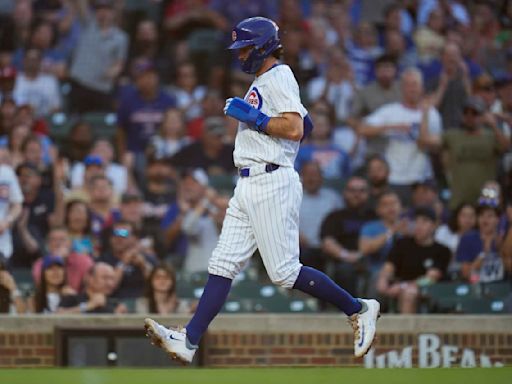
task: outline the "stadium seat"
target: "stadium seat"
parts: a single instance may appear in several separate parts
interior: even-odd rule
[[[493,298],[502,298],[508,296],[512,291],[512,286],[510,282],[494,282],[490,283],[482,283],[480,287],[482,297]]]
[[[446,299],[440,299],[440,305],[445,308],[451,308],[450,313],[476,314],[502,314],[506,312],[506,307],[504,299],[496,299],[476,298],[468,297],[470,298]]]
[[[50,137],[58,144],[60,144],[68,134],[70,131],[72,126],[76,123],[77,119],[67,114],[61,112],[57,112],[50,116],[48,120],[49,130],[50,128]]]
[[[82,119],[83,120],[91,125],[94,136],[97,137],[112,138],[114,135],[117,128],[117,117],[115,113],[93,112],[83,114]]]

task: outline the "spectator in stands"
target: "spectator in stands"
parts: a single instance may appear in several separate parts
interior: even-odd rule
[[[223,138],[226,133],[225,119],[220,117],[210,117],[205,122],[203,135],[201,140],[193,143],[185,147],[174,155],[170,160],[172,164],[181,169],[192,168],[200,168],[206,171],[209,175],[228,174],[234,173],[235,169],[233,163],[233,146],[223,142]]]
[[[70,69],[70,77],[72,81],[72,88],[70,96],[70,107],[72,111],[83,113],[90,111],[109,111],[113,106],[113,99],[112,95],[113,87],[124,67],[128,48],[128,41],[126,33],[114,25],[114,0],[93,0],[94,11],[91,13],[88,8],[88,0],[79,0],[74,3],[82,25],[82,29],[74,53]]]
[[[461,267],[462,277],[471,283],[500,281],[505,278],[505,271],[504,264],[501,254],[500,256],[503,238],[499,236],[498,229],[499,219],[501,213],[496,201],[493,203],[489,201],[484,205],[477,206],[477,219],[478,229],[469,232],[462,236],[458,245],[456,253],[456,261],[461,263]]]
[[[0,254],[0,314],[11,313],[21,314],[25,312],[26,307],[21,293],[18,289],[15,280],[6,268],[6,261],[4,256]]]
[[[99,236],[103,230],[110,226],[114,222],[115,218],[118,214],[118,210],[114,204],[114,199],[112,183],[105,175],[97,175],[92,177],[89,183],[90,198],[89,205],[92,217],[92,232],[94,236]]]
[[[451,257],[449,249],[434,241],[434,233],[436,226],[436,216],[434,210],[427,208],[420,208],[416,210],[413,235],[398,239],[388,254],[388,258],[380,272],[377,287],[378,291],[384,296],[398,300],[399,313],[405,314],[416,313],[419,294],[419,288],[439,281],[445,274]]]
[[[30,267],[40,248],[44,242],[49,230],[50,226],[54,221],[55,198],[52,190],[42,188],[42,175],[38,167],[31,163],[24,163],[17,167],[16,171],[23,194],[23,211],[22,224],[16,227],[13,236],[15,253],[12,262],[18,267]]]
[[[165,264],[158,264],[152,271],[147,280],[146,292],[144,297],[137,300],[136,305],[136,313],[152,313],[162,315],[168,315],[174,313],[190,313],[191,308],[189,303],[185,300],[179,299],[176,293],[176,272],[172,266]]]
[[[160,39],[158,27],[154,20],[146,19],[142,19],[137,24],[135,34],[130,47],[130,58],[141,59],[155,63],[155,66],[160,78],[166,81],[169,75],[168,73],[171,67],[169,62],[165,56],[160,54]]]
[[[96,155],[88,155],[83,161],[84,170],[83,179],[83,183],[77,187],[73,188],[68,192],[66,196],[67,200],[74,199],[80,199],[89,202],[91,197],[90,198],[91,190],[91,182],[95,177],[100,176],[104,176],[106,177],[104,164],[103,159]],[[73,177],[73,167],[69,176]]]
[[[300,172],[304,164],[311,161],[316,161],[321,168],[323,177],[332,180],[345,180],[351,173],[350,159],[348,154],[343,150],[335,146],[332,142],[332,130],[331,123],[327,114],[322,114],[312,113],[311,117],[314,122],[315,126],[311,134],[306,143],[303,143],[299,149],[295,163],[295,168]]]
[[[436,214],[438,222],[445,222],[448,218],[448,213],[439,197],[437,182],[433,179],[426,179],[414,183],[411,188],[411,194],[407,212],[407,216],[412,220],[414,219],[414,213],[417,208],[428,207],[432,208]]]
[[[189,121],[186,128],[186,135],[193,140],[200,140],[203,134],[205,122],[209,117],[225,117],[228,122],[234,122],[236,128],[238,121],[224,116],[223,111],[225,100],[220,92],[216,90],[209,90],[201,101],[202,114],[197,117]]]
[[[39,252],[40,257],[32,264],[32,276],[35,283],[39,284],[41,276],[41,272],[44,262],[44,257],[58,257],[63,259],[66,272],[67,282],[70,288],[77,292],[81,290],[83,281],[88,271],[93,264],[92,260],[87,254],[74,252],[72,250],[72,241],[70,235],[65,227],[61,226],[54,226],[50,231],[46,240],[46,246],[45,250],[40,249]]]
[[[443,126],[445,130],[456,128],[460,125],[462,117],[462,109],[467,97],[471,94],[471,81],[468,68],[462,56],[459,46],[454,43],[447,43],[444,48],[441,60],[441,69],[439,77],[432,80],[432,84],[427,84],[426,89],[434,92],[433,99],[433,103],[441,115]]]
[[[66,203],[64,218],[64,224],[67,229],[72,241],[72,252],[86,254],[92,257],[96,257],[98,251],[94,243],[94,239],[91,232],[92,218],[87,203],[81,200],[71,200]]]
[[[53,189],[53,168],[51,164],[46,163],[44,159],[43,146],[42,141],[40,137],[35,135],[29,135],[23,142],[21,146],[21,151],[23,156],[24,162],[29,163],[37,167],[42,178],[42,189]]]
[[[23,195],[22,191],[15,173],[11,166],[0,160],[0,255],[7,260],[11,258],[13,251],[13,243],[11,235],[11,229],[19,217],[22,211]],[[0,148],[3,157],[8,159],[8,154],[6,150]],[[5,261],[1,264],[6,264]]]
[[[186,122],[198,117],[202,114],[201,103],[206,94],[206,87],[199,84],[196,69],[192,62],[182,62],[177,67],[175,83],[177,85],[169,87],[169,92],[175,96],[178,108],[179,108],[183,111]]]
[[[185,124],[183,112],[177,108],[170,108],[165,111],[162,123],[161,124],[158,133],[151,137],[146,152],[147,157],[153,157],[157,159],[166,159],[171,157],[182,149],[182,148],[191,143],[190,137],[185,136]]]
[[[390,189],[388,181],[390,169],[388,164],[383,156],[379,154],[376,154],[369,157],[366,163],[366,175],[369,185],[369,197],[368,204],[370,208],[374,209],[376,206],[377,200],[382,193],[386,192]]]
[[[89,155],[91,157],[86,157],[83,162],[78,162],[73,165],[70,176],[72,188],[81,188],[85,183],[85,171],[87,166],[96,166],[90,160],[93,158],[98,158],[101,160],[101,164],[97,164],[104,170],[105,175],[112,181],[114,192],[119,195],[125,192],[129,186],[129,177],[126,167],[114,161],[114,149],[112,144],[107,138],[102,138],[95,141]]]
[[[440,56],[443,47],[445,43],[445,37],[443,36],[444,24],[445,22],[443,12],[439,9],[431,9],[425,19],[424,25],[420,26],[414,33],[414,41],[418,54],[421,68],[421,66],[428,68],[436,58]],[[426,80],[431,77],[429,73],[425,73]]]
[[[402,201],[406,201],[413,183],[432,176],[432,170],[427,151],[437,149],[440,145],[440,136],[442,128],[440,116],[436,109],[423,97],[423,83],[421,74],[418,70],[411,68],[403,72],[401,76],[401,85],[402,99],[400,103],[393,103],[384,105],[365,118],[365,123],[360,126],[359,131],[361,135],[367,138],[378,137],[384,138],[387,142],[384,153],[390,167],[389,183],[399,194]]]
[[[0,102],[2,102],[2,109],[5,109],[4,103],[8,103],[12,99],[14,87],[17,76],[17,70],[12,66],[10,65],[2,68],[0,65]],[[3,133],[8,130],[5,127],[5,122],[2,122]],[[5,111],[2,110],[2,120],[6,118]],[[10,110],[15,112],[15,107]],[[14,116],[14,114],[11,115]]]
[[[19,72],[16,78],[16,82],[13,93],[14,99],[18,105],[25,104],[30,104],[34,110],[36,116],[47,116],[54,112],[58,111],[61,107],[59,83],[56,77],[50,74],[41,73],[41,51],[31,48],[25,53],[25,57],[23,61],[23,72]]]
[[[354,97],[355,87],[352,76],[352,69],[343,52],[339,49],[333,49],[330,53],[328,57],[327,67],[325,76],[320,76],[315,78],[310,81],[307,87],[308,99],[313,102],[319,99],[323,99],[329,102],[334,108],[336,112],[336,122],[342,124],[349,118],[350,112],[350,106]]]
[[[164,118],[165,111],[169,108],[175,107],[176,103],[175,99],[162,90],[159,84],[158,75],[152,62],[143,59],[133,62],[132,73],[135,87],[128,87],[121,96],[117,113],[118,128],[117,135],[118,152],[122,158],[126,155],[134,159],[128,162],[133,164],[138,182],[142,185],[141,174],[144,168],[145,156],[145,151],[151,137],[156,134]]]
[[[144,214],[144,201],[142,196],[138,193],[126,193],[121,196],[121,199],[119,209],[119,214],[115,221],[127,221],[134,225],[135,230],[139,238],[139,247],[142,252],[148,255],[160,255],[164,247],[160,231],[154,227],[146,226]]]
[[[406,218],[401,217],[402,206],[398,195],[394,192],[390,190],[384,192],[378,197],[376,207],[376,212],[378,219],[367,223],[361,228],[359,240],[359,251],[366,260],[368,273],[367,288],[366,294],[370,297],[374,297],[376,293],[376,288],[375,286],[378,275],[383,265],[387,259],[390,251],[397,239],[409,234],[409,224]]]
[[[180,230],[186,239],[187,243],[187,248],[183,265],[182,270],[188,272],[202,272],[207,271],[208,265],[208,261],[218,241],[223,218],[224,218],[227,207],[227,201],[223,200],[213,189],[208,187],[208,177],[202,169],[186,170],[181,180],[180,201],[182,205],[182,212]]]
[[[82,162],[88,154],[89,154],[93,144],[93,134],[91,126],[86,121],[79,121],[72,126],[70,131],[67,136],[63,138],[63,141],[59,149],[63,156],[64,156],[69,160],[72,165],[78,162]]]
[[[19,48],[14,54],[13,59],[13,63],[20,71],[22,68],[22,64],[26,59],[31,49],[35,49],[40,51],[41,67],[41,71],[58,79],[64,78],[66,74],[66,59],[62,52],[55,47],[58,37],[57,27],[48,20],[40,19],[33,26],[29,40],[28,49]]]
[[[356,91],[349,121],[349,123],[356,131],[363,117],[368,115],[384,105],[400,101],[400,87],[396,80],[397,70],[397,66],[393,59],[387,55],[382,55],[375,61],[375,68],[376,80],[363,88]],[[383,152],[386,144],[384,138],[378,136],[368,138],[367,143],[367,152],[371,154]]]
[[[133,224],[127,221],[117,221],[112,227],[109,243],[110,249],[105,251],[100,255],[99,260],[108,264],[114,268],[114,287],[113,296],[119,298],[136,298],[142,296],[145,282],[152,270],[155,262],[153,255],[145,254],[141,246],[139,237]]]
[[[354,69],[355,77],[355,82],[360,86],[366,86],[372,79],[372,73],[374,64],[376,59],[383,54],[383,49],[378,46],[377,36],[377,32],[374,26],[367,22],[362,22],[356,27],[353,40],[347,39],[345,41],[345,47],[348,53],[348,57]]]
[[[33,303],[34,313],[56,313],[63,296],[76,294],[76,292],[68,286],[66,284],[65,262],[61,257],[48,255],[43,258],[40,278],[33,299]]]
[[[325,270],[325,261],[322,251],[322,242],[320,238],[320,233],[321,225],[326,216],[332,212],[342,208],[343,204],[342,200],[339,194],[332,190],[322,186],[323,182],[322,170],[318,162],[314,161],[309,161],[303,165],[301,172],[301,176],[303,187],[303,197],[300,210],[299,235],[300,249],[301,247],[300,258],[302,263],[320,270]]]
[[[86,283],[84,292],[73,296],[67,296],[63,297],[57,312],[60,313],[114,313],[119,314],[128,312],[126,306],[117,300],[112,298],[111,296],[115,288],[115,273],[113,267],[103,262],[98,262],[91,267],[85,280]]]
[[[374,219],[374,214],[367,208],[368,198],[368,184],[366,180],[357,176],[352,176],[347,182],[343,195],[345,203],[345,208],[330,213],[322,222],[320,236],[322,240],[322,248],[325,253],[332,261],[334,265],[334,275],[333,277],[336,282],[343,282],[345,288],[350,292],[354,294],[358,294],[359,290],[358,284],[361,267],[361,255],[358,250],[358,241],[361,229],[366,222]]]
[[[484,182],[489,179],[495,179],[497,166],[500,154],[509,149],[510,142],[498,128],[495,117],[491,114],[485,111],[485,106],[480,98],[470,97],[464,105],[461,129],[454,129],[446,132],[443,136],[443,147],[447,160],[445,164],[445,168],[451,191],[450,205],[452,209],[462,202],[476,202]],[[486,125],[491,129],[485,129]]]
[[[0,137],[0,147],[6,148],[10,152],[11,158],[10,164],[13,168],[17,168],[20,164],[24,162],[24,157],[22,149],[22,145],[24,141],[30,134],[30,127],[24,124],[15,124],[9,132],[7,132],[7,135]]]
[[[447,224],[443,224],[437,228],[435,235],[435,240],[439,243],[449,248],[452,254],[452,258],[448,270],[449,274],[453,277],[458,275],[460,272],[460,264],[455,261],[455,256],[460,240],[464,234],[474,229],[476,225],[476,210],[474,205],[467,203],[461,203],[451,214],[451,216]]]

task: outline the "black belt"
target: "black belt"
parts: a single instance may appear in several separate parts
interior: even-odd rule
[[[268,163],[270,164],[266,164],[264,170],[266,173],[270,173],[276,170],[280,167],[279,165],[272,163]],[[240,177],[249,177],[251,174],[251,168],[249,167],[245,168],[240,168],[238,171]]]

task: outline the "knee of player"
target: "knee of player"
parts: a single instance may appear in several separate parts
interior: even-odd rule
[[[294,285],[297,278],[298,274],[300,271],[300,265],[299,263],[298,268],[298,269],[291,272],[289,270],[285,273],[271,273],[270,276],[272,283],[278,286],[289,289],[292,289]]]

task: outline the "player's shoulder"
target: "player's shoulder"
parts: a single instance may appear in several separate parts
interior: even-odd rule
[[[288,80],[292,79],[295,80],[295,77],[291,68],[286,64],[279,64],[272,68],[269,72],[269,78],[272,78],[272,81],[284,80]]]

